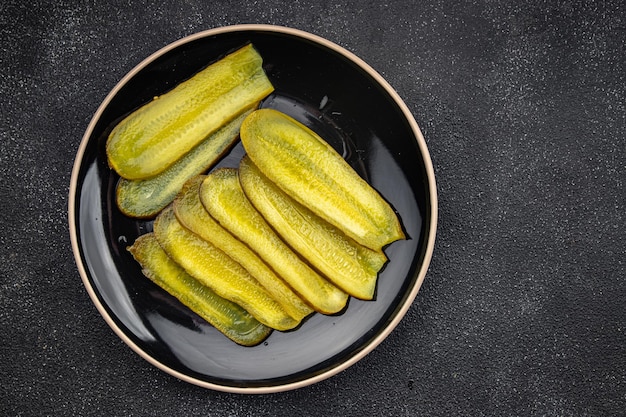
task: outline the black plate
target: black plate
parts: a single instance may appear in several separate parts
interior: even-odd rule
[[[169,373],[194,384],[222,391],[263,393],[292,389],[322,380],[350,366],[377,346],[397,324],[412,303],[424,278],[432,252],[436,228],[437,208],[434,175],[425,142],[413,117],[398,96],[380,76],[357,57],[334,44],[312,35],[291,29],[261,25],[243,25],[211,30],[185,38],[153,54],[122,79],[101,105],[87,129],[78,152],[71,180],[69,218],[72,243],[79,271],[91,298],[107,322],[130,347],[150,362]],[[276,90],[261,106],[277,108],[308,125],[329,141],[397,210],[409,239],[391,244],[385,249],[390,261],[379,276],[375,301],[351,300],[345,312],[336,316],[313,315],[295,331],[281,333],[276,331],[263,343],[255,347],[241,347],[230,341],[143,276],[138,265],[126,250],[136,237],[151,230],[152,222],[131,220],[118,211],[113,197],[118,176],[107,167],[104,143],[114,124],[125,114],[176,85],[216,59],[251,41],[264,59],[264,67]],[[219,165],[236,166],[243,152],[238,145]]]

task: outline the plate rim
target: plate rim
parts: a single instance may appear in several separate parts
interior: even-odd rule
[[[265,394],[292,390],[314,384],[338,374],[356,363],[376,348],[395,328],[407,313],[418,293],[424,280],[432,258],[437,230],[438,212],[437,190],[433,165],[425,140],[415,118],[397,92],[379,73],[363,60],[343,47],[323,37],[295,28],[266,24],[239,24],[219,27],[205,30],[183,37],[155,51],[136,65],[123,77],[117,83],[100,104],[89,122],[76,153],[71,174],[68,203],[68,218],[71,246],[78,272],[92,302],[101,316],[118,337],[138,355],[157,368],[183,381],[202,387],[218,391],[243,394]],[[429,220],[427,226],[426,245],[416,281],[404,302],[391,322],[373,339],[347,360],[323,372],[298,381],[278,385],[246,387],[223,385],[198,379],[171,368],[150,355],[129,338],[115,322],[100,300],[89,280],[89,275],[81,255],[76,222],[76,194],[79,174],[90,136],[102,114],[112,99],[126,83],[144,68],[159,57],[180,46],[195,40],[220,34],[244,31],[256,31],[280,33],[311,41],[329,49],[345,57],[363,70],[381,86],[399,108],[413,133],[421,154],[426,173],[430,205],[427,209]]]

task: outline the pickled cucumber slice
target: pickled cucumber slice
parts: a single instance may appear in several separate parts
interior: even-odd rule
[[[172,207],[168,206],[157,217],[154,223],[154,233],[160,245],[173,260],[180,265],[192,276],[221,296],[239,305],[246,310],[262,323],[277,330],[289,330],[298,325],[298,321],[289,316],[265,289],[240,265],[223,252],[186,229],[177,221]]]
[[[269,179],[280,187],[290,196],[361,244],[375,250],[379,250],[391,242],[404,238],[404,234],[396,214],[386,201],[364,180],[353,169],[331,146],[310,129],[287,115],[274,109],[261,109],[254,112],[245,119],[241,128],[240,135],[244,148],[253,162]]]
[[[137,238],[135,242],[128,249],[136,260],[141,265],[143,274],[159,286],[176,298],[234,342],[244,346],[253,346],[259,344],[270,334],[272,329],[262,324],[241,307],[217,295],[209,288],[203,285],[188,274],[165,253],[157,241],[153,233],[148,233]]]
[[[302,260],[280,239],[246,197],[240,185],[237,170],[229,168],[224,168],[213,171],[205,178],[200,190],[200,198],[207,211],[224,227],[253,250],[269,265],[308,303],[317,311],[326,314],[332,314],[341,311],[347,303],[348,295],[318,274]]]
[[[192,77],[133,112],[114,127],[108,139],[106,149],[109,165],[121,176],[128,179],[142,179],[154,176],[165,169],[225,123],[264,98],[274,90],[262,67],[262,58],[250,43],[207,67]]]
[[[165,170],[153,177],[141,180],[129,180],[122,178],[118,183],[116,192],[117,204],[121,212],[128,216],[138,218],[151,218],[173,201],[185,182],[189,179],[206,171],[215,164],[234,143],[238,139],[239,129],[243,120],[253,109],[250,109],[241,114],[211,135]]]
[[[314,311],[279,277],[247,246],[231,234],[215,220],[208,213],[200,201],[199,190],[205,176],[200,175],[189,180],[183,187],[181,191],[174,201],[173,206],[175,214],[180,223],[187,228],[226,253],[245,268],[278,302],[290,316],[299,322]]]
[[[349,238],[338,229],[292,199],[278,187],[266,178],[246,155],[241,161],[239,167],[240,182],[246,195],[256,208],[285,241],[331,281],[349,294],[360,299],[371,300],[374,294],[379,271],[388,260],[382,252],[373,250],[361,245]]]

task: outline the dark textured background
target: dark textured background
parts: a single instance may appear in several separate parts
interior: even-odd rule
[[[203,1],[109,2],[4,0],[0,6],[0,202],[0,376],[0,415],[109,416],[277,416],[450,415],[591,416],[626,414],[626,243],[624,239],[626,162],[626,8],[621,1],[386,1]],[[70,247],[67,220],[68,190],[73,159],[86,126],[101,101],[122,76],[152,52],[179,38],[205,29],[239,23],[270,23],[298,28],[320,35],[356,53],[384,76],[406,102],[427,138],[438,181],[441,214],[435,252],[424,286],[404,320],[385,342],[360,362],[331,379],[297,391],[263,396],[243,396],[214,392],[183,383],[148,364],[119,340],[96,312],[80,280]]]

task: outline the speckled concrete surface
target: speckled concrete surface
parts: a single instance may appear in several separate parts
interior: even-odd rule
[[[0,414],[15,416],[131,416],[288,416],[547,415],[580,416],[623,415],[626,408],[626,243],[624,239],[626,162],[626,8],[620,0],[595,2],[497,1],[366,1],[291,1],[23,2],[8,0],[0,4],[0,163],[0,343],[1,361]],[[431,269],[413,307],[392,335],[362,361],[331,379],[297,391],[263,396],[240,396],[209,391],[181,382],[148,364],[121,342],[99,316],[80,281],[71,250],[67,222],[67,196],[73,159],[83,133],[98,104],[123,75],[152,52],[181,37],[209,28],[240,23],[268,23],[294,27],[320,35],[353,51],[380,72],[403,97],[425,133],[437,175],[440,204],[440,227]]]

